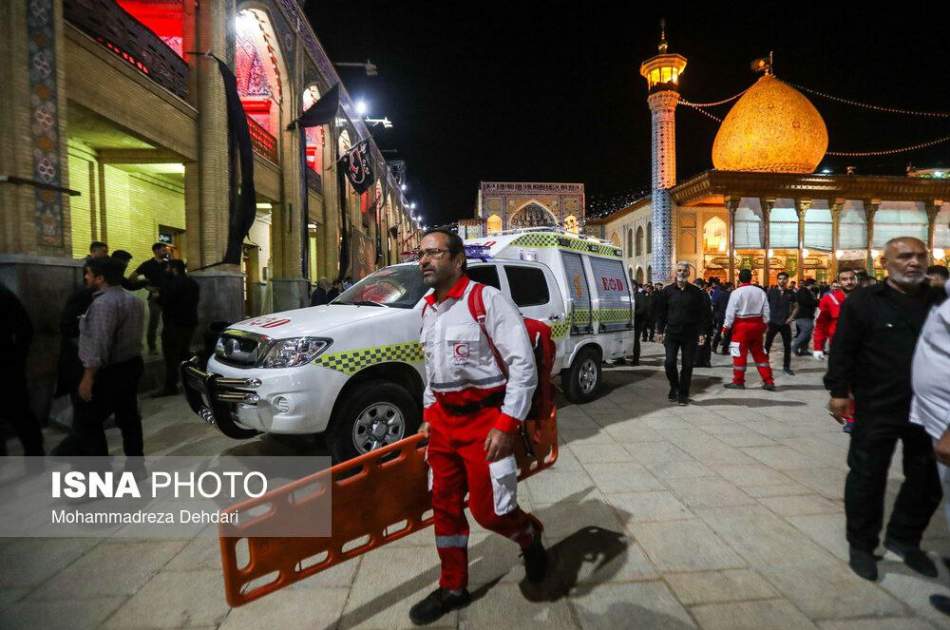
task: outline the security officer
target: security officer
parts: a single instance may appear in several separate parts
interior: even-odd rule
[[[419,625],[433,622],[446,613],[469,604],[467,552],[469,529],[464,513],[464,497],[468,491],[470,512],[483,527],[513,540],[522,548],[528,580],[535,582],[542,580],[547,570],[547,555],[541,541],[542,523],[519,508],[517,502],[517,469],[513,449],[521,424],[528,413],[538,380],[532,348],[520,312],[500,291],[486,285],[483,289],[486,339],[479,324],[474,319],[467,300],[475,284],[466,277],[466,258],[461,238],[449,231],[434,229],[422,238],[419,263],[424,283],[434,290],[426,296],[423,309],[421,338],[426,357],[427,385],[425,391],[422,433],[428,435],[427,459],[430,467],[436,543],[441,562],[440,587],[410,609],[410,620]],[[507,379],[498,363],[507,364]]]
[[[886,281],[855,290],[844,302],[831,346],[828,371],[823,382],[831,395],[829,410],[840,424],[851,412],[850,394],[854,399],[855,426],[852,432],[847,461],[849,469],[845,487],[846,532],[850,548],[850,566],[857,575],[872,581],[878,578],[875,553],[883,521],[888,472],[897,441],[902,443],[904,477],[887,528],[884,546],[901,557],[910,568],[929,577],[938,577],[935,564],[920,547],[921,537],[943,496],[932,443],[922,426],[909,422],[912,394],[911,367],[916,344],[931,306],[943,297],[942,292],[931,292],[924,279],[928,254],[925,244],[916,238],[904,237],[890,240],[885,247],[884,260],[888,275]]]

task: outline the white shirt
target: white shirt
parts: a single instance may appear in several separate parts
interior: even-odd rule
[[[423,314],[421,339],[426,359],[427,384],[424,393],[423,407],[429,408],[437,399],[462,403],[483,398],[484,390],[496,390],[504,385],[505,396],[500,412],[516,420],[524,420],[528,414],[537,382],[534,354],[521,313],[509,299],[494,287],[485,286],[482,295],[486,312],[485,326],[509,372],[507,383],[493,355],[489,344],[469,310],[468,297],[475,283],[470,280],[460,295],[457,284],[444,301],[427,306]]]
[[[909,420],[924,427],[932,438],[939,439],[950,425],[950,363],[950,298],[940,306],[935,308],[930,312],[916,346],[912,364],[912,383],[914,392]],[[950,296],[950,282],[945,287]]]
[[[761,316],[766,324],[769,320],[769,306],[766,292],[759,287],[749,284],[743,284],[731,292],[727,306],[724,324],[724,328],[731,328],[736,317],[745,318],[757,316]]]

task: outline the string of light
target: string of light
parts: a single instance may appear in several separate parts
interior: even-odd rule
[[[746,89],[735,95],[729,98],[719,101],[707,103],[695,103],[682,99],[678,102],[693,107],[713,107],[725,104],[737,99],[747,92],[749,88]]]
[[[792,86],[800,90],[816,96],[844,104],[850,105],[880,112],[905,115],[938,118],[950,118],[950,112],[926,112],[887,107],[875,105],[838,97],[802,86],[797,84],[791,83]]]
[[[892,155],[926,148],[950,141],[950,136],[945,136],[930,141],[906,147],[876,151],[858,152],[836,152],[828,151],[825,155],[836,157],[875,157]]]
[[[680,103],[689,107],[718,123],[722,123],[722,119],[706,111],[699,106],[686,101],[680,101]]]

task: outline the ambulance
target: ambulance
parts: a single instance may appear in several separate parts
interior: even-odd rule
[[[331,304],[263,316],[239,322],[224,330],[205,369],[194,359],[181,365],[186,396],[194,413],[232,438],[247,439],[262,433],[293,435],[323,434],[334,461],[340,462],[400,440],[416,431],[420,423],[425,372],[423,352],[419,341],[423,297],[427,292],[416,263],[410,262],[381,268],[339,295]],[[509,231],[465,243],[469,278],[495,287],[511,298],[525,317],[541,320],[551,327],[557,350],[554,374],[559,375],[563,392],[573,403],[594,400],[602,383],[602,364],[632,355],[634,336],[634,305],[620,249],[608,242],[549,227]]]

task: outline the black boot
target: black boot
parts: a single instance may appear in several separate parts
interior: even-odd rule
[[[901,558],[907,566],[916,572],[928,577],[936,578],[939,575],[935,564],[919,546],[906,544],[890,539],[885,539],[884,544],[885,548],[893,552]]]
[[[676,402],[677,401],[679,396],[677,388],[671,388],[668,394],[668,400],[672,402]]]
[[[745,385],[743,384],[739,384],[731,382],[729,383],[724,384],[724,388],[729,389],[745,389]]]
[[[950,597],[939,594],[932,594],[929,599],[932,606],[937,610],[946,615],[950,616]]]
[[[434,622],[450,611],[466,606],[470,601],[470,593],[464,589],[458,592],[451,591],[440,588],[431,593],[424,599],[412,606],[409,613],[410,619],[415,625],[425,625]]]
[[[547,553],[542,543],[540,534],[536,534],[531,544],[523,550],[522,555],[524,559],[526,574],[528,581],[533,583],[537,583],[542,581],[546,575],[548,562]]]
[[[859,576],[867,580],[876,581],[878,577],[878,573],[876,563],[876,559],[873,553],[850,547],[850,558],[849,565],[854,572]]]

